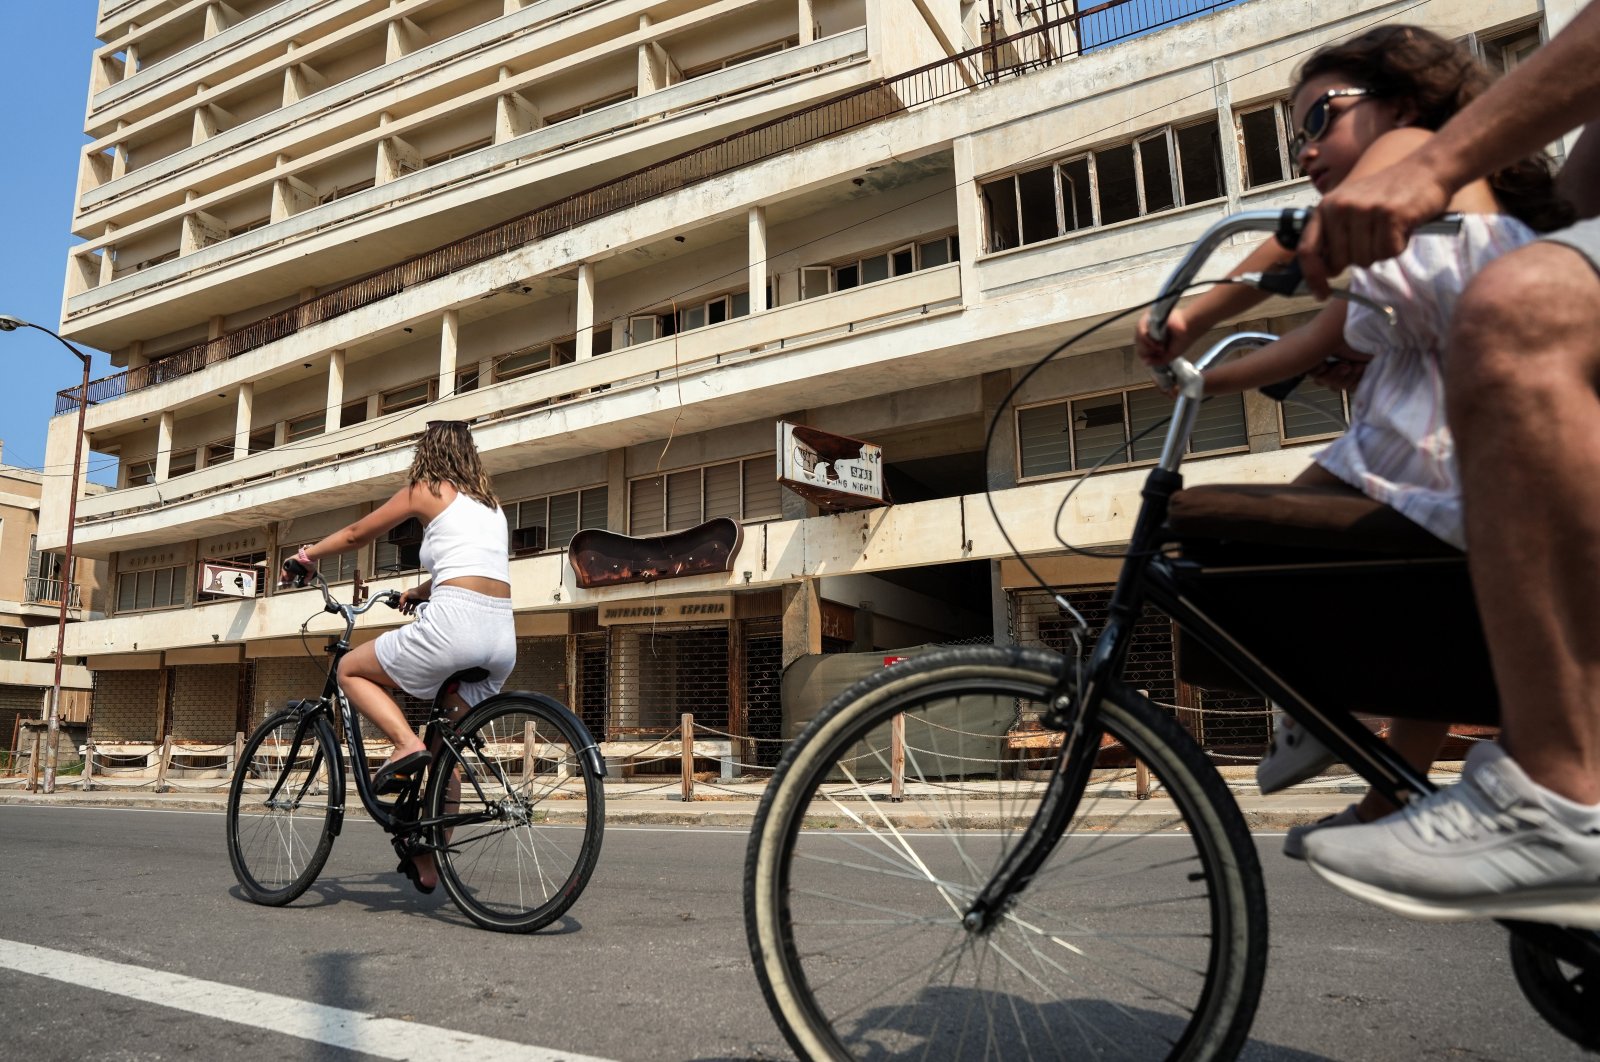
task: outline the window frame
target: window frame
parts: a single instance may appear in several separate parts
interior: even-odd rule
[[[191,577],[192,567],[189,563],[118,573],[114,596],[116,615],[164,611],[188,607],[188,583]],[[151,582],[151,600],[154,601],[154,593],[157,577],[160,572],[170,573],[169,600],[166,604],[155,604],[142,608],[138,607],[138,579],[149,575]],[[134,579],[134,604],[126,608],[122,605],[124,580]],[[182,588],[175,601],[170,600],[173,589]]]
[[[777,494],[777,506],[773,512],[750,516],[751,499],[747,487],[746,468],[757,462],[766,462],[770,470],[776,460],[777,452],[773,451],[673,469],[665,469],[626,480],[626,504],[625,523],[627,535],[669,535],[704,522],[706,509],[706,470],[713,468],[736,466],[739,495],[739,515],[733,518],[742,525],[782,519],[781,492]],[[699,520],[684,527],[672,527],[669,517],[673,500],[668,491],[673,479],[691,473],[699,473]],[[661,480],[660,494],[661,530],[639,530],[635,528],[634,485],[654,479]]]
[[[1095,462],[1079,465],[1077,436],[1072,430],[1073,406],[1115,394],[1121,398],[1123,439],[1124,450],[1132,445],[1133,430],[1129,402],[1129,395],[1158,390],[1152,385],[1131,385],[1118,388],[1108,388],[1017,405],[1013,410],[1014,470],[1018,485],[1050,481],[1059,478],[1084,475]],[[1022,419],[1024,411],[1043,408],[1065,405],[1068,443],[1068,468],[1058,471],[1028,474],[1023,472]],[[1192,434],[1186,447],[1185,457],[1213,458],[1250,452],[1248,426],[1248,411],[1244,406],[1242,395],[1240,399],[1240,424],[1246,437],[1242,445],[1194,451]],[[1117,462],[1109,462],[1095,470],[1099,473],[1154,466],[1160,458],[1153,457]]]
[[[981,254],[987,256],[1046,244],[1090,230],[1128,223],[1212,202],[1227,196],[1226,177],[1220,181],[1224,195],[1190,201],[1184,186],[1179,131],[1210,125],[1220,145],[1222,126],[1216,114],[1205,114],[1162,124],[1129,137],[1057,158],[1039,166],[996,173],[977,182],[985,245]],[[1101,157],[1126,149],[1130,150],[1136,209],[1134,216],[1106,222],[1103,198]],[[1025,238],[1027,231],[1023,206],[1022,178],[1049,170],[1056,222],[1055,234],[1030,241]],[[1160,140],[1166,147],[1166,171],[1174,202],[1169,206],[1151,210],[1144,163],[1145,145]],[[989,189],[1004,182],[1010,182],[1010,201],[1015,210],[1015,234],[1018,242],[1013,246],[991,247],[996,232]],[[1088,198],[1092,220],[1067,228],[1068,205],[1063,192],[1063,179],[1076,183],[1078,176],[1064,172],[1066,167],[1087,163]],[[1074,201],[1071,212],[1075,220],[1080,214]]]
[[[1285,96],[1278,96],[1233,108],[1233,125],[1238,147],[1242,192],[1249,193],[1284,185],[1305,178],[1298,172],[1298,163],[1288,150],[1292,132],[1292,98]],[[1244,122],[1245,116],[1256,114],[1268,110],[1273,111],[1276,145],[1280,168],[1284,176],[1276,180],[1251,183],[1248,151]]]

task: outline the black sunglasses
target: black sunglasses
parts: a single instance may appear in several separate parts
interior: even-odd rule
[[[1363,88],[1328,89],[1316,99],[1307,110],[1304,123],[1297,131],[1290,144],[1290,158],[1297,158],[1306,145],[1319,140],[1326,134],[1341,111],[1332,111],[1331,100],[1339,98],[1372,96],[1371,90]]]

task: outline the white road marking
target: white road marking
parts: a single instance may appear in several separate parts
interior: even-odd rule
[[[0,967],[157,1005],[389,1059],[444,1058],[465,1051],[487,1052],[489,1057],[544,1062],[609,1062],[603,1059],[350,1010],[343,1009],[148,968],[0,939]]]

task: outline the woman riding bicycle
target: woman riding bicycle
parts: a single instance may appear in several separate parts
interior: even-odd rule
[[[400,689],[417,698],[431,699],[448,676],[473,666],[488,670],[486,679],[461,685],[455,697],[457,711],[499,692],[516,662],[516,639],[510,596],[508,525],[464,421],[432,421],[421,437],[405,485],[371,514],[311,545],[302,547],[294,559],[304,565],[365,546],[412,517],[426,525],[419,555],[431,578],[401,595],[401,612],[418,615],[415,623],[390,631],[348,653],[339,664],[339,683],[354,707],[393,743],[393,753],[372,777],[379,794],[400,789],[428,764],[431,755],[387,690]],[[432,892],[437,876],[433,854],[424,853],[399,868],[423,892]],[[285,562],[285,581],[292,577]]]

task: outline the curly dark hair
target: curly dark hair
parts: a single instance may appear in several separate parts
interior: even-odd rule
[[[1422,27],[1400,24],[1377,26],[1348,40],[1321,48],[1306,60],[1295,77],[1294,93],[1314,78],[1330,74],[1342,76],[1377,97],[1403,106],[1410,124],[1435,131],[1492,85],[1495,75],[1462,46]],[[1541,233],[1571,224],[1574,216],[1571,206],[1557,195],[1550,159],[1542,153],[1523,159],[1489,176],[1489,185],[1503,210]]]
[[[468,425],[460,421],[431,421],[419,440],[408,476],[411,485],[425,484],[434,496],[440,496],[440,483],[449,482],[458,490],[493,509],[499,507],[499,502],[473,442]]]

